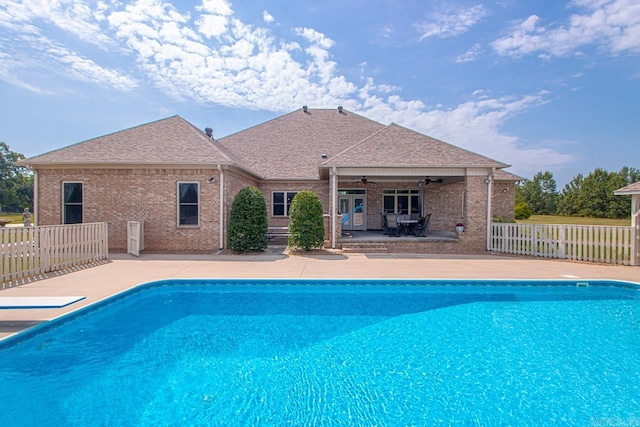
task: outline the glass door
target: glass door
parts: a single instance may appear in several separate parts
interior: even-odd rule
[[[342,224],[342,230],[366,230],[366,198],[364,194],[351,194],[357,192],[363,192],[363,190],[339,190],[338,205],[338,213],[343,215]]]

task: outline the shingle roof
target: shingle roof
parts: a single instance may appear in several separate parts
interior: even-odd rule
[[[319,164],[324,160],[320,155],[325,154],[331,157],[383,128],[384,125],[345,110],[341,113],[336,109],[308,109],[306,113],[300,109],[253,127],[220,139],[218,143],[242,160],[247,168],[266,178],[273,179],[319,179]]]
[[[634,183],[619,189],[615,190],[614,193],[616,195],[625,195],[640,194],[640,181]]]
[[[326,165],[352,167],[381,167],[386,166],[409,167],[507,167],[508,165],[438,140],[393,123],[376,133],[371,135],[325,162]]]
[[[495,180],[500,181],[523,181],[526,179],[524,178],[507,171],[502,169],[499,169],[494,172],[494,176]]]
[[[384,125],[343,109],[300,109],[218,140],[212,140],[202,131],[179,116],[174,116],[92,139],[22,161],[21,164],[39,167],[64,165],[91,166],[159,165],[188,166],[227,164],[246,170],[263,179],[302,180],[319,180],[321,167],[339,166],[354,167],[487,167],[504,168],[508,165],[424,135],[396,124]]]
[[[36,166],[59,165],[99,165],[108,164],[112,165],[145,164],[200,165],[233,163],[236,159],[213,141],[203,132],[178,115],[95,138],[27,159],[21,163]]]

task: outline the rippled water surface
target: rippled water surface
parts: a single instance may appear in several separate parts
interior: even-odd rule
[[[575,287],[575,283],[515,282],[328,281],[190,281],[161,282],[149,285],[4,342],[0,347],[0,425],[211,425],[230,426],[335,425],[390,426],[423,425],[594,425],[606,421],[640,420],[640,291],[632,285]]]

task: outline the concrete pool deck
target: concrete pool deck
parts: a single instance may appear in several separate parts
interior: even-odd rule
[[[33,297],[83,295],[85,299],[61,308],[31,309],[0,309],[0,339],[42,322],[52,319],[141,284],[157,280],[177,278],[407,278],[430,279],[448,278],[491,279],[604,279],[640,282],[640,267],[617,266],[546,259],[490,255],[466,256],[402,254],[351,254],[329,253],[322,255],[288,254],[282,250],[270,249],[267,253],[256,255],[162,255],[146,254],[139,257],[122,254],[111,254],[109,260],[94,265],[56,273],[26,281],[16,286],[0,290],[0,297]]]

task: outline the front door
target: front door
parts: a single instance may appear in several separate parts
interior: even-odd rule
[[[342,230],[366,230],[366,198],[364,194],[339,194],[338,205],[338,213],[343,215]],[[338,193],[347,193],[347,191],[341,191]],[[363,190],[355,190],[359,192]]]

